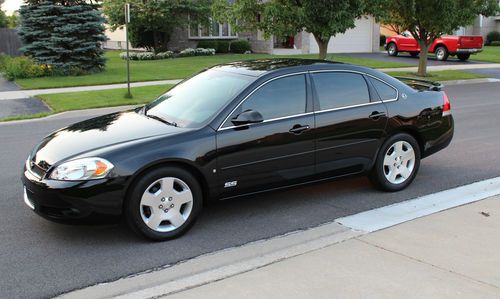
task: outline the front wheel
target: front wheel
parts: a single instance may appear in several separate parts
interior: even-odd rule
[[[124,211],[129,225],[134,231],[147,238],[152,240],[161,241],[171,239],[179,236],[186,232],[194,222],[202,207],[202,193],[201,188],[195,177],[190,173],[182,168],[172,167],[164,167],[155,169],[144,175],[133,185],[126,202]]]
[[[401,190],[407,187],[414,179],[418,170],[420,163],[420,150],[417,141],[410,135],[404,133],[400,133],[391,137],[384,143],[379,152],[374,166],[370,174],[370,178],[374,184],[383,190],[392,192]]]
[[[387,47],[387,51],[389,56],[397,56],[398,54],[398,50],[396,44],[392,42],[393,43],[389,43]]]
[[[466,61],[467,60],[470,58],[470,54],[457,54],[458,59],[462,61]]]

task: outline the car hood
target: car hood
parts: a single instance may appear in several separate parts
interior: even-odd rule
[[[189,129],[175,127],[133,111],[126,111],[105,115],[80,122],[54,132],[48,136],[44,138],[40,144],[36,146],[31,154],[31,161],[44,170],[58,162],[86,152],[126,142],[149,138],[155,136],[177,134],[185,131]]]

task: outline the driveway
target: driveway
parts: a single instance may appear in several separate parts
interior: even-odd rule
[[[5,100],[0,97],[0,119],[14,116],[29,115],[45,112],[49,112],[50,108],[41,101],[35,98],[29,98],[14,100]],[[19,86],[13,82],[7,80],[0,76],[0,92],[8,92],[21,90]]]
[[[498,93],[500,95],[500,83],[481,83],[446,87],[456,122],[456,134],[452,143],[447,149],[422,161],[420,172],[411,186],[404,191],[393,193],[376,191],[365,177],[355,177],[221,202],[206,208],[192,230],[182,237],[168,242],[152,243],[139,238],[121,225],[97,226],[67,226],[46,221],[33,213],[22,201],[22,186],[19,179],[22,166],[27,154],[40,139],[52,131],[73,122],[82,120],[103,112],[91,113],[83,112],[71,113],[36,121],[0,124],[0,169],[0,199],[0,298],[29,298],[50,297],[64,292],[174,263],[207,253],[315,226],[345,216],[500,175],[500,155],[495,154],[500,147],[498,132],[500,126]]]
[[[366,58],[389,62],[393,62],[406,63],[411,64],[417,66],[419,61],[419,57],[412,57],[406,53],[399,53],[397,57],[390,56],[385,52],[376,52],[374,53],[347,53],[342,55],[344,55],[353,57]],[[489,62],[467,61],[461,61],[454,57],[450,56],[447,61],[437,61],[433,55],[428,56],[428,66],[441,65],[465,65],[478,64],[478,65],[487,63]],[[475,55],[471,55],[471,59],[473,59]]]

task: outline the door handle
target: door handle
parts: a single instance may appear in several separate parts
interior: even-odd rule
[[[382,117],[386,116],[386,113],[384,112],[375,111],[368,117],[373,120],[377,120]]]
[[[304,126],[297,124],[298,125],[294,125],[289,131],[291,133],[296,134],[300,134],[304,131],[308,130],[311,127],[308,125],[304,125]]]

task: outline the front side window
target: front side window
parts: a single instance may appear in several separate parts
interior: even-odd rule
[[[362,75],[353,73],[341,72],[327,72],[323,73],[316,73],[312,74],[317,95],[319,102],[319,110],[333,109],[368,103],[370,102],[370,98],[367,84]]]
[[[207,70],[177,85],[159,98],[146,106],[146,114],[149,116],[155,116],[165,121],[181,127],[198,127],[204,123],[212,117],[233,99],[246,87],[256,79],[253,77],[239,74],[213,70]]]
[[[369,77],[370,82],[372,83],[381,99],[382,100],[393,100],[397,98],[397,90],[387,84],[379,80]]]
[[[305,78],[303,74],[289,76],[273,80],[259,88],[244,101],[232,114],[224,126],[232,126],[231,119],[235,117],[243,111],[251,110],[259,112],[263,116],[264,120],[268,120],[283,117],[296,115],[305,113],[306,109],[306,95]]]

